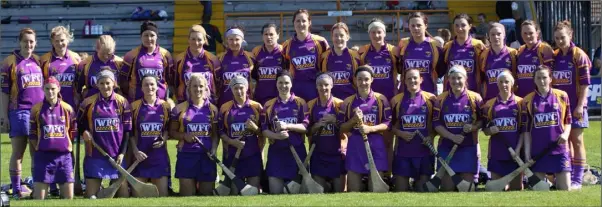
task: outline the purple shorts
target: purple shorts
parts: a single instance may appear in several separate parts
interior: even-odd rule
[[[322,153],[314,151],[310,159],[310,170],[311,174],[327,178],[332,178],[330,179],[338,178],[342,175],[346,174],[345,166],[345,162],[344,155],[338,154],[330,154]]]
[[[582,118],[578,119],[574,117],[572,119],[572,128],[588,128],[589,126],[589,119],[587,109],[587,107],[584,107],[583,114]],[[572,114],[572,111],[571,112]]]
[[[490,172],[498,174],[500,176],[504,176],[509,174],[518,168],[520,166],[513,160],[497,160],[489,159],[488,161],[487,168]]]
[[[365,144],[361,137],[356,134],[352,134],[349,138],[347,147],[347,151],[345,161],[345,166],[347,171],[351,171],[360,174],[369,174],[369,167]],[[388,171],[388,159],[386,149],[384,145],[384,140],[381,135],[373,134],[369,134],[368,137],[372,154],[374,161],[376,167],[378,171]]]
[[[435,158],[434,156],[416,157],[407,157],[395,156],[393,164],[393,174],[397,176],[410,177],[417,179],[421,176],[425,175],[429,177],[434,174],[434,168]]]
[[[26,139],[29,135],[30,129],[30,110],[26,109],[28,110],[10,110],[9,113],[8,117],[10,126],[9,132],[9,136],[10,138],[17,137],[26,137]]]
[[[86,156],[84,159],[84,174],[85,178],[94,179],[116,179],[120,177],[119,171],[112,166],[107,157],[94,157]],[[121,166],[127,170],[125,162],[121,162]]]
[[[156,149],[152,148],[146,152],[145,152],[148,157],[143,161],[133,170],[131,174],[135,177],[148,178],[160,178],[166,176],[170,176],[171,169],[169,161],[169,157],[167,153],[167,150],[165,146],[161,148]]]
[[[237,177],[246,178],[260,176],[262,172],[263,168],[262,154],[259,152],[255,154],[247,157],[239,157],[239,159],[234,173]],[[229,167],[232,164],[234,156],[230,156],[230,157],[224,159],[224,165]]]
[[[299,169],[289,147],[274,147],[270,146],[268,149],[268,158],[266,166],[266,172],[267,176],[272,177],[280,178],[286,180],[290,180],[295,178],[298,174]],[[294,147],[297,153],[303,163],[307,155],[306,149],[304,145]]]
[[[178,152],[177,156],[175,176],[176,178],[193,179],[199,182],[213,182],[216,180],[217,172],[216,163],[207,156],[205,152]]]
[[[56,183],[74,183],[74,175],[73,168],[72,157],[70,152],[52,152],[36,151],[34,154],[34,174],[33,176],[34,182],[47,183],[45,184]]]
[[[554,154],[548,154],[544,156],[539,160],[536,160],[535,164],[530,168],[534,172],[553,173],[568,172],[572,172],[571,164],[571,160],[568,152],[564,152],[566,153],[553,155]]]
[[[450,161],[449,165],[455,173],[465,173],[478,174],[478,168],[479,160],[477,154],[477,145],[473,145],[471,146],[458,146],[457,150],[456,150],[454,155]],[[439,146],[437,150],[439,155],[444,159],[445,159],[451,150],[451,148],[443,147]],[[437,162],[437,169],[441,168],[441,163]]]

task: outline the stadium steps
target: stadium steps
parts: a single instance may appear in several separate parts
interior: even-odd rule
[[[178,54],[182,52],[187,48],[188,44],[187,42],[189,29],[192,25],[201,23],[202,16],[204,9],[202,5],[198,1],[180,0],[176,0],[174,9],[175,13],[174,20],[174,31],[173,42],[174,54]],[[212,15],[211,24],[212,24],[219,28],[221,33],[223,34],[224,24],[224,5],[222,0],[212,0]],[[223,51],[223,48],[218,46],[217,51],[218,53]]]

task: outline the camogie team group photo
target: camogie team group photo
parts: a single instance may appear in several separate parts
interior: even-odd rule
[[[1,18],[0,112],[1,156],[0,205],[40,205],[65,199],[74,200],[50,205],[87,205],[85,199],[171,197],[201,196],[202,202],[183,205],[284,205],[317,205],[321,199],[335,199],[319,205],[426,205],[411,200],[407,203],[353,203],[352,195],[366,199],[413,198],[434,199],[429,205],[600,205],[600,134],[601,2],[469,1],[264,1],[2,1]],[[496,191],[505,202],[491,204],[457,197]],[[157,205],[162,199],[144,200],[131,199],[99,205]],[[208,202],[204,196],[237,196],[250,196],[248,200]],[[269,202],[270,197],[252,196],[276,194],[326,194],[303,197],[274,196],[277,201]],[[532,196],[549,202],[528,203]],[[292,203],[278,203],[289,198]]]

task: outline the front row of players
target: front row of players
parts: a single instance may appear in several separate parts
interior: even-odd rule
[[[200,74],[193,74],[187,85],[188,100],[174,107],[164,100],[157,98],[157,77],[145,76],[142,80],[143,98],[130,104],[124,97],[114,92],[115,76],[109,69],[97,74],[99,92],[85,100],[77,113],[60,98],[60,82],[53,77],[48,78],[44,86],[45,101],[34,106],[32,110],[30,141],[34,150],[34,164],[35,198],[44,198],[48,184],[60,183],[63,198],[73,198],[73,169],[70,153],[72,146],[70,139],[76,133],[82,134],[87,146],[83,169],[87,184],[86,197],[92,197],[100,190],[101,179],[117,180],[119,173],[93,145],[97,145],[119,164],[125,167],[135,161],[139,165],[130,173],[138,179],[156,185],[161,196],[167,196],[168,180],[171,174],[166,142],[168,138],[179,140],[175,177],[179,179],[181,196],[212,195],[215,187],[216,163],[205,153],[216,154],[219,140],[224,144],[224,163],[228,166],[238,162],[234,174],[253,187],[260,188],[260,178],[263,172],[262,150],[267,138],[270,142],[265,170],[269,181],[269,193],[278,194],[286,190],[286,183],[294,180],[298,175],[298,167],[288,145],[293,147],[302,161],[307,155],[303,139],[307,134],[313,152],[309,169],[315,181],[331,192],[353,192],[365,190],[361,177],[369,173],[368,159],[362,135],[367,135],[376,169],[381,172],[389,171],[389,161],[383,133],[390,129],[396,136],[392,166],[395,191],[423,190],[434,171],[435,157],[425,143],[432,144],[436,135],[440,135],[437,157],[445,157],[454,152],[452,159],[444,162],[463,180],[471,183],[478,172],[479,153],[477,147],[479,129],[491,136],[488,166],[494,180],[503,177],[519,167],[506,148],[510,147],[524,154],[525,162],[544,152],[531,168],[539,179],[546,179],[546,173],[554,173],[556,189],[568,190],[570,186],[570,160],[566,147],[572,122],[568,97],[565,92],[551,88],[551,70],[546,66],[540,66],[534,73],[536,90],[523,98],[513,95],[514,78],[508,70],[497,76],[500,95],[484,103],[478,94],[466,89],[466,69],[455,65],[448,73],[450,88],[437,97],[420,89],[422,79],[418,70],[410,69],[404,76],[405,91],[397,95],[389,102],[384,96],[371,90],[373,72],[370,66],[360,66],[354,74],[357,93],[343,100],[332,96],[333,78],[324,72],[316,78],[316,87],[320,97],[307,102],[291,93],[293,81],[286,70],[277,75],[278,96],[270,100],[263,106],[247,97],[249,83],[242,77],[236,77],[230,83],[234,99],[222,105],[219,109],[207,100],[207,80]],[[454,191],[457,183],[449,174],[441,177],[441,190]],[[523,189],[520,175],[510,183],[510,189],[517,190]],[[128,197],[127,185],[121,185],[117,195]],[[128,152],[128,142],[132,154],[130,161],[123,160]],[[40,139],[46,135],[53,139]],[[412,186],[409,178],[415,179]]]

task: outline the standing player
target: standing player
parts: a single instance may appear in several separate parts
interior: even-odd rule
[[[343,103],[339,114],[340,128],[341,133],[351,133],[348,144],[345,162],[346,170],[348,171],[347,184],[347,188],[348,192],[359,192],[362,188],[362,175],[367,175],[369,171],[367,154],[364,145],[362,134],[365,134],[368,138],[376,167],[382,176],[382,172],[389,170],[387,152],[387,147],[384,140],[383,132],[387,130],[391,117],[391,110],[388,100],[381,94],[375,92],[371,89],[371,85],[374,79],[374,74],[371,66],[360,66],[356,71],[354,75],[357,89],[357,94],[347,97]]]
[[[346,143],[346,136],[339,133],[339,128],[337,125],[337,114],[343,101],[333,96],[332,91],[335,79],[330,75],[326,73],[321,73],[316,79],[316,85],[319,97],[308,102],[310,130],[308,134],[312,136],[310,142],[316,145],[310,161],[311,162],[310,169],[313,179],[326,189],[330,182],[331,192],[343,192],[345,185],[345,169],[344,162]]]
[[[215,155],[219,142],[217,132],[218,109],[206,99],[208,91],[208,82],[201,73],[193,73],[190,78],[187,85],[188,100],[179,104],[172,110],[169,131],[169,135],[179,141],[177,146],[178,150],[175,177],[179,179],[180,185],[180,195],[185,196],[192,196],[198,193],[202,195],[212,195],[217,174],[216,164],[207,155],[205,149],[209,149],[211,154]]]
[[[533,75],[536,68],[540,65],[545,65],[551,67],[554,65],[554,52],[550,46],[541,40],[541,30],[539,24],[531,20],[525,20],[521,25],[521,36],[525,43],[518,49],[517,60],[517,68],[511,72],[517,77],[516,86],[519,86],[516,90],[516,95],[523,97],[535,90],[535,86],[533,83]]]
[[[553,76],[553,87],[566,92],[570,101],[570,112],[573,118],[569,141],[571,155],[572,177],[571,189],[581,189],[584,170],[586,163],[586,153],[583,138],[583,130],[589,126],[587,108],[588,87],[591,83],[590,78],[590,70],[592,66],[591,62],[586,53],[572,42],[573,31],[569,21],[562,21],[557,24],[554,30],[554,34],[556,45],[560,48],[555,51],[555,56]]]
[[[327,50],[322,54],[322,72],[328,72],[334,79],[334,83],[332,91],[334,97],[349,97],[355,93],[355,88],[353,82],[353,73],[357,68],[359,64],[359,56],[357,51],[347,49],[347,43],[350,37],[349,34],[349,30],[346,24],[338,21],[331,29],[333,46]]]
[[[253,99],[261,104],[265,104],[269,100],[277,96],[279,91],[273,86],[276,85],[276,74],[283,69],[284,61],[282,46],[278,42],[279,37],[278,28],[274,23],[270,23],[263,25],[262,30],[263,44],[254,48],[252,52],[255,57],[256,62],[254,63],[256,67],[251,74],[252,79],[257,81]]]
[[[398,61],[396,46],[386,43],[385,39],[386,35],[386,28],[383,21],[375,18],[372,21],[368,27],[368,31],[371,43],[360,47],[359,51],[361,64],[370,65],[373,69],[375,74],[372,88],[374,91],[383,95],[389,100],[398,93],[399,82],[397,78],[398,74]],[[347,97],[339,97],[343,99]]]
[[[134,158],[141,163],[130,173],[142,182],[150,182],[157,186],[160,196],[168,196],[168,178],[171,172],[170,168],[169,157],[166,146],[168,135],[168,128],[170,113],[173,107],[166,101],[158,97],[157,93],[159,89],[159,78],[150,74],[146,74],[141,79],[143,98],[135,101],[131,104],[132,108],[132,136],[129,137]],[[136,191],[133,191],[133,196],[137,197]]]
[[[302,161],[307,155],[306,149],[304,143],[304,136],[307,130],[308,120],[308,114],[306,102],[301,98],[296,96],[291,90],[293,86],[293,79],[289,72],[284,70],[277,74],[277,88],[279,92],[278,97],[272,99],[267,102],[261,115],[262,131],[263,135],[270,139],[270,145],[268,149],[268,158],[265,171],[268,177],[270,194],[283,194],[284,182],[294,179],[297,175],[299,170],[291,151],[290,152],[289,144],[293,146]]]
[[[493,180],[501,178],[519,167],[512,157],[507,148],[512,147],[518,155],[522,146],[521,134],[521,115],[522,111],[520,106],[522,98],[513,94],[514,78],[512,74],[508,69],[500,73],[497,78],[497,83],[499,91],[499,95],[487,101],[482,110],[483,120],[488,127],[482,128],[485,135],[490,136],[488,156],[488,171],[490,171]],[[522,176],[517,176],[509,184],[509,190],[523,190]]]
[[[455,154],[448,164],[457,173],[467,182],[473,183],[475,174],[478,172],[478,132],[482,125],[480,118],[480,109],[482,104],[482,100],[481,96],[474,92],[467,89],[467,74],[463,66],[455,65],[447,72],[447,77],[449,77],[450,89],[440,94],[437,98],[433,112],[433,124],[437,133],[441,136],[437,151],[441,157],[447,157],[453,145],[459,145]],[[450,176],[446,175],[442,180],[441,186],[443,191],[453,191],[455,187]],[[438,163],[438,167],[442,166]]]
[[[498,23],[490,24],[488,34],[490,43],[490,47],[484,50],[479,57],[479,71],[482,73],[481,78],[478,83],[485,81],[482,92],[480,94],[487,100],[494,98],[499,94],[497,82],[497,78],[500,73],[505,70],[516,71],[516,56],[517,52],[516,50],[505,45],[505,29],[503,25]]]
[[[221,69],[216,71],[216,76],[219,80],[219,92],[217,92],[219,96],[218,105],[220,106],[229,101],[233,100],[233,96],[229,85],[231,79],[237,76],[242,76],[250,82],[251,74],[254,69],[254,64],[255,60],[253,54],[244,50],[242,46],[244,42],[244,34],[242,30],[238,28],[232,28],[226,32],[226,37],[228,44],[228,50],[218,55],[218,58],[221,63]],[[255,84],[250,84],[250,91],[254,91]],[[251,99],[253,96],[251,93],[250,95]]]
[[[532,157],[540,154],[551,144],[555,145],[550,152],[549,152],[534,164],[531,169],[541,180],[545,179],[547,173],[553,173],[555,176],[555,185],[557,190],[570,190],[571,180],[570,176],[571,168],[570,156],[567,145],[571,131],[572,118],[570,108],[570,103],[568,94],[561,90],[552,88],[552,71],[548,66],[541,65],[535,70],[534,80],[537,90],[529,94],[523,99],[522,110],[525,118],[523,138],[524,136],[524,146],[525,160],[530,160]]]
[[[25,28],[20,31],[19,38],[19,50],[15,50],[12,54],[3,60],[0,70],[0,85],[2,92],[9,96],[6,98],[2,98],[1,102],[3,107],[4,113],[8,112],[9,136],[11,139],[12,150],[9,167],[9,171],[12,187],[14,197],[18,198],[25,196],[21,190],[21,165],[24,152],[27,146],[27,142],[30,131],[29,118],[30,120],[30,109],[36,104],[44,100],[44,95],[42,87],[43,81],[43,76],[39,61],[39,57],[33,53],[36,46],[36,35],[35,31],[29,28]],[[30,147],[30,154],[34,152]]]
[[[34,164],[33,175],[35,186],[34,199],[45,199],[45,197],[49,184],[59,183],[62,197],[66,199],[72,199],[74,184],[73,165],[71,153],[72,149],[72,145],[71,141],[76,133],[76,115],[72,107],[67,103],[61,100],[60,95],[61,88],[60,83],[55,77],[52,76],[46,79],[44,89],[45,100],[33,106],[31,110],[32,114],[30,122],[31,127],[30,140],[30,147],[34,149],[35,153],[33,158]]]
[[[393,118],[391,130],[398,138],[393,163],[393,173],[395,176],[395,191],[407,191],[410,189],[409,178],[414,178],[414,189],[419,192],[423,191],[422,187],[434,172],[434,167],[435,159],[426,146],[422,144],[423,140],[415,134],[415,131],[419,131],[432,142],[435,136],[432,124],[433,106],[435,99],[435,95],[421,90],[420,86],[423,80],[418,69],[411,69],[406,71],[404,79],[406,92],[396,95],[391,101]]]
[[[210,99],[213,104],[217,100],[215,71],[220,69],[221,65],[217,57],[210,52],[203,49],[203,46],[207,44],[207,34],[201,25],[194,25],[189,29],[188,45],[189,45],[186,51],[179,54],[174,58],[175,68],[174,83],[177,84],[175,91],[177,103],[181,103],[188,100],[187,85],[193,73],[200,73],[208,82],[208,89],[209,93],[205,93]]]
[[[311,21],[311,17],[308,10],[304,9],[298,9],[293,15],[293,23],[296,33],[283,44],[284,56],[287,62],[290,63],[289,71],[293,78],[294,85],[292,91],[297,96],[305,100],[310,100],[317,97],[317,93],[314,89],[316,74],[321,70],[320,66],[322,53],[328,49],[329,45],[325,38],[318,35],[311,34],[310,28],[312,24]]]
[[[123,159],[127,149],[129,134],[131,127],[131,108],[126,98],[114,92],[114,87],[117,85],[114,73],[110,70],[106,69],[97,73],[95,78],[96,82],[97,93],[85,99],[81,105],[78,114],[78,130],[82,133],[87,145],[86,156],[84,160],[84,175],[86,179],[86,190],[85,194],[87,198],[94,198],[101,186],[102,179],[111,179],[111,182],[115,182],[119,177],[119,172],[110,163],[91,143],[92,140],[120,165],[124,166]],[[128,197],[129,193],[126,185],[122,185],[118,192],[119,197]]]
[[[81,94],[83,100],[84,99],[96,94],[100,91],[96,88],[98,80],[96,78],[98,73],[103,70],[109,70],[115,74],[117,74],[123,63],[123,59],[118,56],[114,55],[115,49],[115,40],[109,35],[101,35],[98,39],[95,47],[96,51],[95,54],[80,62],[79,67],[78,87],[76,93]],[[116,81],[114,88],[119,89]]]

